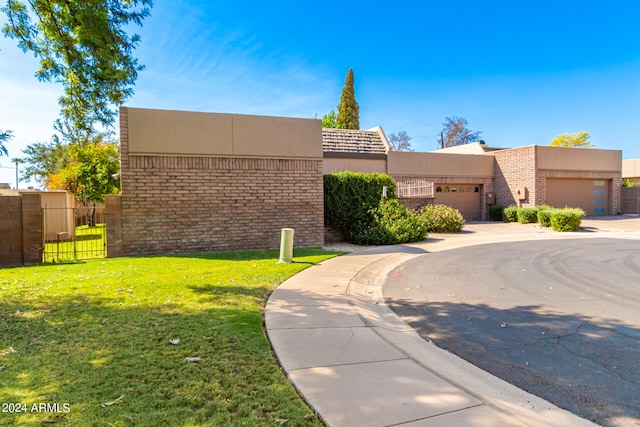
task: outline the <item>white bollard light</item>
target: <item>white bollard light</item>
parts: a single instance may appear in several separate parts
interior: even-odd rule
[[[293,247],[294,229],[290,228],[283,228],[281,231],[281,238],[280,255],[278,263],[291,263],[293,256]]]

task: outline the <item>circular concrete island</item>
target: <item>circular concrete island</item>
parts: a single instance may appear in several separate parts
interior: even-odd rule
[[[604,426],[638,426],[640,421],[640,241],[620,238],[591,238],[587,239],[562,239],[486,244],[426,254],[397,267],[389,276],[383,290],[386,304],[423,337],[494,375],[576,414]]]

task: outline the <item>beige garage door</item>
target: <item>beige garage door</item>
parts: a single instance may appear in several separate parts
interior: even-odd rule
[[[547,204],[557,207],[580,207],[585,211],[587,215],[607,215],[609,212],[608,199],[609,201],[608,189],[610,180],[558,179],[547,179]]]
[[[481,185],[457,184],[435,184],[435,203],[440,204],[447,205],[459,210],[466,220],[481,220]]]

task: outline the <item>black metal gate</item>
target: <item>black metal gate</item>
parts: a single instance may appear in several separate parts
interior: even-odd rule
[[[106,237],[105,214],[104,206],[89,207],[65,208],[51,208],[47,207],[42,209],[43,229],[43,262],[55,262],[74,261],[85,259],[102,258],[106,257]]]

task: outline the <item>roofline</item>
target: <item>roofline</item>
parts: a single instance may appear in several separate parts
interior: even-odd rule
[[[385,153],[389,153],[391,151],[391,147],[388,141],[385,133],[381,126],[377,126],[375,127],[370,129],[366,129],[366,131],[370,131],[377,132],[380,136],[383,143],[385,147]]]

